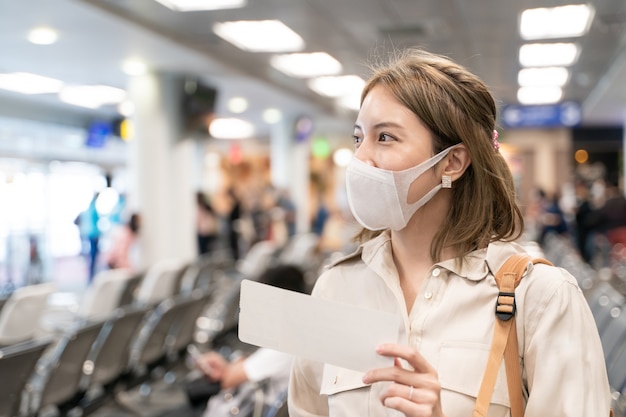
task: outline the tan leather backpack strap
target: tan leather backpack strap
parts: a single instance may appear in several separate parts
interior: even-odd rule
[[[479,391],[472,417],[486,417],[501,362],[504,356],[512,417],[523,417],[522,381],[519,360],[517,336],[515,321],[516,304],[514,292],[522,277],[527,267],[529,262],[550,264],[550,262],[540,258],[534,259],[525,254],[514,254],[502,266],[495,276],[496,282],[500,290],[496,306],[496,320],[494,328],[494,334],[490,354]]]

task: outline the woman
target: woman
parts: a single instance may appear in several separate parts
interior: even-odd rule
[[[443,57],[412,49],[390,64],[377,69],[364,89],[354,132],[356,154],[346,173],[348,199],[354,216],[365,229],[359,236],[361,245],[356,252],[334,263],[318,280],[312,295],[394,313],[402,318],[401,343],[378,346],[377,354],[395,358],[394,367],[373,369],[363,374],[299,358],[293,366],[289,391],[290,416],[385,416],[389,415],[471,417],[489,353],[495,320],[494,310],[498,289],[493,275],[510,255],[524,250],[514,242],[523,231],[523,219],[515,200],[512,176],[500,152],[495,130],[496,106],[484,83],[464,68]],[[603,353],[593,318],[575,279],[565,271],[545,264],[531,266],[516,291],[517,327],[527,417],[564,416],[608,416],[610,399]],[[510,416],[510,406],[504,372],[501,368],[489,408],[489,416]]]

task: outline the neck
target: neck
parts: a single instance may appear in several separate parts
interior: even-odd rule
[[[434,261],[431,256],[431,246],[434,238],[447,216],[449,204],[445,194],[439,193],[435,197],[415,213],[405,228],[401,230],[391,232],[391,237],[393,256],[399,276],[400,284],[404,293],[407,310],[409,313],[419,289]]]

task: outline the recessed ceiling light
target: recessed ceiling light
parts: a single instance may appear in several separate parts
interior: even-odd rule
[[[345,148],[340,148],[335,151],[333,155],[333,162],[339,167],[346,167],[349,163],[353,157],[354,153],[351,149]]]
[[[273,124],[278,123],[281,119],[282,121],[282,113],[279,109],[273,108],[267,108],[263,113],[262,117],[265,122],[269,124]]]
[[[519,103],[528,105],[535,104],[552,104],[560,101],[562,97],[562,89],[559,87],[521,87],[518,91],[517,95]]]
[[[17,73],[0,74],[0,88],[25,94],[35,94],[56,93],[60,91],[63,86],[63,82],[58,80],[34,74],[19,72]]]
[[[135,106],[133,102],[129,100],[125,100],[121,102],[120,102],[118,106],[118,111],[122,116],[127,117],[131,117],[135,112]]]
[[[522,12],[520,20],[520,34],[522,38],[526,40],[549,39],[581,36],[588,31],[594,12],[593,6],[581,4],[576,5],[569,5],[551,8],[544,8],[528,9]]]
[[[240,8],[246,6],[246,0],[155,0],[159,3],[172,10],[184,12],[189,11],[215,10],[224,9]]]
[[[273,56],[270,60],[271,66],[289,76],[297,78],[309,78],[328,75],[336,75],[342,71],[342,66],[340,62],[325,52],[317,52],[313,53],[298,53]]]
[[[239,48],[246,51],[253,52],[290,52],[302,50],[305,46],[304,41],[297,33],[292,30],[279,20],[265,20],[261,21],[242,21],[220,22],[214,24],[213,29],[214,33]]]
[[[532,86],[551,86],[562,87],[568,81],[569,71],[563,67],[547,67],[543,68],[525,68],[520,70],[518,74],[518,84],[523,87]]]
[[[361,77],[354,75],[345,75],[343,76],[329,76],[319,77],[309,80],[307,84],[314,91],[321,95],[329,97],[338,97],[350,94],[360,94],[365,85],[365,81]]]
[[[48,45],[52,44],[56,42],[58,38],[58,33],[53,29],[46,27],[40,27],[34,29],[29,32],[28,36],[28,40],[32,43],[40,45]]]
[[[254,128],[252,124],[244,120],[235,118],[217,118],[212,121],[209,127],[209,132],[211,136],[217,139],[242,139],[251,137],[254,133]]]
[[[527,67],[563,66],[568,66],[573,64],[577,60],[579,53],[579,47],[573,43],[536,43],[521,45],[519,53],[519,60],[521,65]]]
[[[103,105],[110,104],[118,104],[126,99],[126,92],[121,89],[103,85],[89,85],[87,86],[72,86],[63,88],[59,94],[61,101],[74,105],[90,108],[97,108]]]
[[[228,110],[232,112],[233,113],[243,113],[248,107],[248,102],[245,98],[241,97],[233,97],[228,101],[227,106]]]

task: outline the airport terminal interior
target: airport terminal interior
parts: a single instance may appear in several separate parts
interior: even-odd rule
[[[615,417],[626,417],[626,4],[625,0],[526,0],[516,2],[481,0],[0,0],[0,417],[71,416],[155,417],[236,415],[262,417],[287,416],[287,386],[257,410],[259,386],[246,394],[251,400],[208,414],[207,401],[221,395],[195,362],[198,353],[216,352],[233,362],[256,351],[256,347],[240,341],[237,332],[241,281],[265,279],[266,272],[295,265],[309,292],[327,265],[354,251],[360,227],[351,212],[346,193],[346,169],[355,152],[354,127],[371,67],[404,49],[416,47],[449,57],[482,78],[496,99],[499,150],[510,168],[525,224],[520,243],[529,252],[569,271],[576,279],[595,319],[604,353]]]

